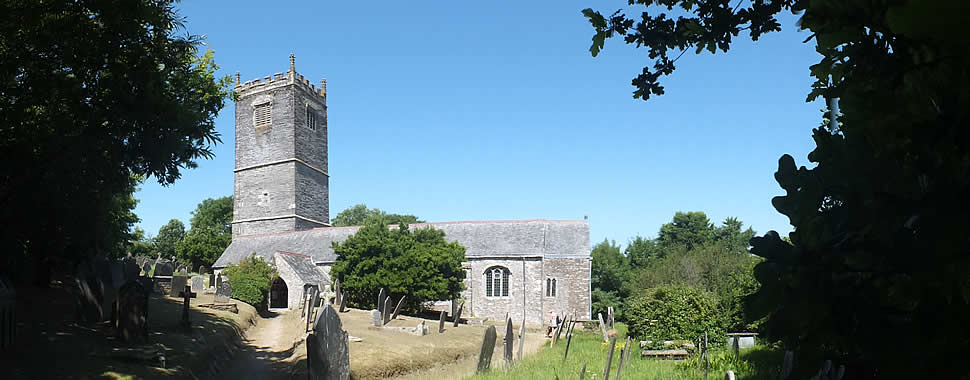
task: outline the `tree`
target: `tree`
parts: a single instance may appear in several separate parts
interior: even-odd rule
[[[160,228],[154,240],[156,250],[164,259],[170,259],[176,256],[176,249],[182,242],[186,236],[185,225],[178,219],[174,218]]]
[[[231,227],[233,208],[232,195],[215,199],[210,198],[202,201],[192,213],[191,228],[177,247],[177,255],[180,260],[191,262],[192,266],[196,267],[200,265],[211,266],[225,250],[231,242]]]
[[[732,251],[747,251],[750,239],[754,237],[756,232],[750,227],[742,231],[743,222],[733,216],[725,219],[721,226],[715,228],[714,234],[716,240],[726,242]]]
[[[624,254],[629,261],[631,268],[635,269],[644,267],[653,259],[663,256],[663,252],[655,240],[637,236],[632,240],[631,240],[624,251]]]
[[[129,251],[132,256],[141,257],[154,257],[157,251],[155,246],[154,239],[146,235],[143,229],[136,226],[130,241],[130,247]]]
[[[381,287],[395,299],[406,296],[404,308],[411,311],[422,311],[428,301],[456,299],[464,287],[465,272],[461,265],[465,258],[465,248],[456,242],[447,242],[443,231],[430,227],[417,229],[412,232],[404,223],[392,228],[380,220],[370,221],[342,243],[333,242],[333,248],[338,257],[331,270],[331,277],[340,280],[343,290],[351,303],[364,308],[375,308],[377,296]]]
[[[715,230],[713,225],[704,212],[683,212],[677,211],[674,216],[672,222],[662,225],[658,237],[658,241],[661,246],[665,248],[669,248],[682,245],[689,249],[697,245],[705,244],[713,240],[715,236]]]
[[[808,355],[830,355],[848,363],[846,378],[965,378],[970,372],[965,365],[947,366],[970,352],[970,284],[964,269],[970,266],[970,242],[966,238],[970,208],[970,131],[970,98],[964,94],[970,83],[970,43],[961,33],[966,27],[968,3],[960,0],[920,1],[913,0],[836,2],[799,0],[757,1],[732,7],[725,1],[682,1],[662,1],[670,7],[679,6],[691,16],[669,21],[664,14],[643,13],[638,25],[619,12],[607,19],[592,10],[583,11],[597,29],[592,50],[596,54],[607,37],[623,34],[627,42],[647,47],[656,64],[634,80],[635,98],[664,93],[656,79],[675,70],[667,52],[692,48],[728,50],[731,38],[747,28],[752,39],[781,28],[775,16],[784,10],[802,14],[799,27],[810,31],[822,60],[809,68],[815,80],[808,99],[826,98],[831,116],[812,132],[816,147],[808,158],[815,168],[797,167],[792,156],[781,156],[775,178],[787,194],[771,200],[774,207],[792,221],[791,245],[773,231],[751,240],[751,252],[766,259],[754,269],[761,288],[747,300],[752,315],[766,317],[764,336],[778,339]]]
[[[0,233],[0,250],[6,253],[0,263],[0,271],[20,276],[23,266],[34,263],[42,283],[51,260],[80,261],[97,254],[116,256],[130,239],[132,221],[137,219],[130,211],[134,201],[131,195],[139,178],[153,177],[164,185],[178,180],[183,169],[194,167],[197,159],[212,157],[211,146],[220,141],[213,122],[229,93],[229,78],[216,79],[212,51],[199,56],[200,37],[182,35],[182,20],[174,10],[174,1],[109,1],[97,2],[13,0],[0,5],[0,105],[0,156],[5,158],[0,170],[0,219],[18,222],[8,224]]]
[[[261,257],[259,257],[254,254],[249,257],[242,260],[237,264],[229,264],[220,274],[227,276],[232,289],[231,297],[240,300],[249,304],[260,310],[265,310],[268,308],[267,299],[273,280],[279,277],[275,269]]]
[[[424,223],[413,215],[391,214],[376,208],[370,209],[364,204],[358,204],[340,212],[332,220],[334,226],[340,227],[343,226],[359,226],[375,219],[382,219],[385,224],[391,225],[403,223],[405,224]]]
[[[593,313],[607,313],[607,307],[612,306],[616,309],[621,309],[622,301],[626,296],[624,285],[629,272],[629,264],[627,258],[622,254],[618,245],[614,242],[604,239],[604,241],[593,247],[591,254],[592,261],[591,266],[591,280]]]

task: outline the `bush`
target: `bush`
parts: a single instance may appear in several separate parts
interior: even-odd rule
[[[266,302],[268,293],[273,280],[278,277],[277,273],[272,266],[254,253],[252,256],[243,260],[237,265],[231,264],[224,269],[221,274],[227,276],[232,289],[232,298],[245,302],[259,309],[264,310],[267,306]]]
[[[628,322],[630,335],[645,340],[651,340],[657,342],[680,339],[693,341],[708,332],[710,345],[723,344],[724,322],[718,313],[718,302],[715,296],[709,292],[686,286],[663,286],[648,289],[645,296],[634,298],[628,305]]]

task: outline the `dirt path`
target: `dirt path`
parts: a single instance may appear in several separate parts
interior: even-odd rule
[[[257,325],[248,330],[243,350],[237,354],[220,378],[243,379],[290,379],[292,364],[292,358],[303,336],[303,325],[298,311],[283,311],[281,312],[272,312],[260,319]]]

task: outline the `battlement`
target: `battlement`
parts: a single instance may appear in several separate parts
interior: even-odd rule
[[[318,88],[302,75],[295,72],[295,57],[291,53],[290,58],[290,69],[287,73],[280,72],[270,76],[265,76],[261,81],[259,78],[243,82],[240,81],[240,75],[237,71],[235,78],[235,86],[234,90],[241,95],[256,91],[260,91],[287,85],[295,85],[304,87],[308,91],[321,97],[326,97],[326,79],[322,79],[320,88]]]

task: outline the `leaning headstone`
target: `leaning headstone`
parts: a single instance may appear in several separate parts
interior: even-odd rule
[[[513,348],[514,334],[513,329],[512,322],[511,318],[509,318],[506,325],[504,347],[504,357],[506,364],[511,364],[513,359]]]
[[[404,301],[406,297],[407,296],[402,296],[402,297],[397,304],[392,314],[391,319],[396,319],[399,313]]]
[[[460,304],[456,314],[455,314],[453,323],[453,327],[458,327],[461,317],[463,309],[464,303]]]
[[[375,309],[376,310],[371,310],[371,318],[372,324],[376,327],[382,327],[383,323],[382,316],[380,311]]]
[[[185,288],[187,284],[187,277],[180,275],[176,275],[172,277],[171,290],[170,296],[177,297],[181,295]]]
[[[191,290],[193,293],[197,293],[201,294],[204,290],[204,280],[202,276],[193,276],[191,279]]]
[[[582,367],[581,369],[580,378],[578,379],[583,380],[584,380],[585,375],[586,371],[586,363],[584,362]]]
[[[612,336],[609,341],[609,346],[606,364],[603,373],[603,380],[608,380],[611,367],[611,364],[615,347],[616,337]]]
[[[440,314],[439,325],[439,333],[443,333],[444,332],[444,328],[446,316],[446,312],[441,310]]]
[[[623,368],[628,351],[632,349],[630,346],[631,340],[629,336],[627,336],[624,346],[621,350],[619,362],[617,370],[617,374],[616,378],[617,380],[621,379],[621,376]]]
[[[496,330],[494,326],[490,326],[486,329],[480,352],[476,373],[482,373],[488,371],[490,364],[496,341]]]
[[[313,332],[307,336],[307,359],[310,380],[350,380],[350,372],[348,334],[342,328],[342,324],[335,310],[329,305],[324,305],[313,328]]]
[[[187,286],[183,286],[183,301],[182,318],[181,320],[182,326],[187,328],[190,327],[189,313],[190,305],[191,290],[190,286],[185,285]]]
[[[383,318],[383,324],[387,324],[390,320],[391,314],[391,308],[390,310],[391,304],[391,297],[389,296],[384,299],[382,316]]]
[[[521,361],[523,357],[524,344],[525,330],[525,324],[523,319],[523,323],[521,325],[519,333],[519,342],[517,354],[517,360]]]
[[[604,341],[608,342],[609,340],[606,327],[603,318],[602,313],[598,313],[598,316],[599,326],[601,330],[604,340]]]
[[[117,331],[119,337],[126,342],[133,342],[140,341],[147,337],[148,333],[148,309],[149,291],[139,281],[134,280],[126,282],[119,290],[118,303],[119,304]]]
[[[98,322],[102,321],[104,317],[103,298],[104,287],[102,281],[95,275],[91,273],[79,273],[75,281],[77,289],[76,300],[76,309],[78,320],[84,322]]]
[[[0,350],[5,350],[13,346],[16,334],[15,310],[16,304],[16,292],[11,282],[4,276],[0,276]]]
[[[339,312],[341,313],[345,312],[346,308],[346,298],[342,295],[341,295],[339,303]]]
[[[224,303],[229,302],[230,298],[232,294],[232,287],[229,282],[227,277],[223,276],[219,276],[219,278],[217,281],[217,287],[215,295],[215,303]]]

